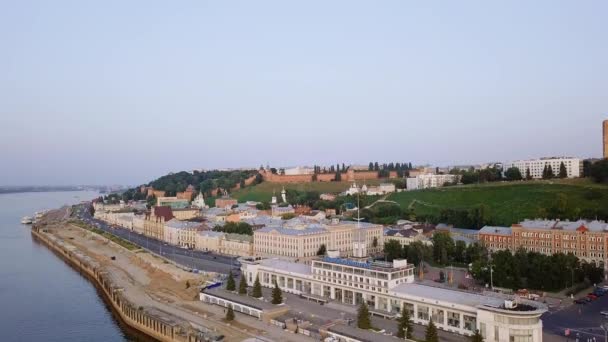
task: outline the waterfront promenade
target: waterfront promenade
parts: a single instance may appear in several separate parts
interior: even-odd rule
[[[140,250],[130,251],[92,232],[62,221],[49,223],[33,230],[33,234],[38,236],[48,244],[60,245],[62,249],[79,258],[76,262],[69,260],[76,266],[83,261],[96,270],[93,276],[99,274],[112,283],[112,289],[120,291],[120,296],[132,304],[130,308],[138,312],[149,314],[154,319],[172,326],[175,331],[180,333],[178,338],[162,340],[173,341],[196,341],[193,336],[198,335],[205,338],[216,338],[223,335],[226,341],[240,341],[254,337],[268,340],[295,341],[311,341],[306,336],[286,334],[282,330],[252,318],[237,314],[237,320],[229,324],[223,321],[224,314],[223,309],[201,303],[198,299],[198,286],[213,275],[204,276],[184,271],[159,257]]]

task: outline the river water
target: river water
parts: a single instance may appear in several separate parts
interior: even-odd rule
[[[0,194],[0,341],[49,341],[78,342],[133,341],[138,339],[134,335],[121,327],[101,298],[92,283],[45,247],[32,239],[29,226],[20,224],[21,217],[33,215],[35,211],[57,208],[65,204],[73,204],[96,197],[97,192],[59,192]]]

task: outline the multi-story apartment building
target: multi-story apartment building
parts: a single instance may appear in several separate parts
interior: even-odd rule
[[[190,205],[190,201],[185,199],[181,199],[176,197],[158,197],[157,200],[157,206],[167,206],[172,208],[173,209],[177,209],[186,208]]]
[[[150,237],[160,240],[164,240],[164,227],[165,223],[173,218],[173,216],[171,208],[167,206],[156,206],[152,208],[150,213],[146,215],[143,221],[143,234]]]
[[[195,218],[200,216],[202,214],[201,213],[200,209],[192,207],[187,207],[189,208],[184,208],[172,209],[173,214],[176,219],[181,220],[187,220]]]
[[[408,310],[413,321],[418,324],[428,324],[431,319],[440,329],[464,335],[472,335],[478,328],[486,341],[515,341],[538,342],[542,341],[542,322],[539,317],[546,311],[546,306],[542,303],[520,299],[514,303],[513,298],[496,295],[489,296],[473,293],[423,285],[414,283],[414,267],[405,260],[395,260],[391,263],[381,262],[364,262],[335,257],[314,258],[309,265],[290,262],[280,259],[241,259],[242,273],[250,284],[259,278],[261,285],[267,287],[274,287],[276,283],[283,291],[300,295],[320,301],[335,301],[350,305],[366,302],[372,313],[389,317],[396,317],[403,308]]]
[[[526,220],[508,227],[483,227],[479,232],[479,239],[491,250],[509,249],[514,251],[519,248],[549,255],[560,252],[566,254],[571,253],[580,259],[589,262],[606,269],[607,264],[608,236],[608,224],[603,221],[588,221],[584,220],[574,221],[544,220]]]
[[[522,177],[526,177],[527,170],[530,170],[530,176],[535,179],[539,179],[542,178],[544,167],[550,165],[555,176],[559,175],[560,166],[563,162],[567,172],[567,178],[577,178],[581,176],[582,172],[582,160],[578,158],[560,157],[556,158],[546,158],[512,161],[504,164],[504,170],[514,167],[519,168]]]
[[[354,254],[353,243],[356,239],[364,241],[367,251],[374,252],[380,251],[384,243],[383,227],[379,225],[361,222],[361,223],[343,221],[330,223],[312,224],[287,228],[280,226],[267,226],[254,231],[254,254],[260,256],[281,256],[295,259],[315,257],[321,245],[325,245],[327,250],[338,250],[342,255],[349,256]]]
[[[442,187],[446,184],[457,183],[461,177],[459,175],[443,174],[421,174],[414,177],[408,177],[406,180],[406,186],[407,190],[413,190],[431,188]]]

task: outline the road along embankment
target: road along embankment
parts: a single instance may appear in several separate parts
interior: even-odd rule
[[[31,231],[33,236],[39,241],[48,247],[70,264],[88,276],[91,281],[99,288],[100,292],[126,325],[142,333],[159,341],[168,342],[194,342],[216,340],[218,335],[207,329],[201,330],[194,327],[190,322],[164,310],[158,308],[140,305],[124,291],[124,282],[119,283],[115,275],[108,271],[106,267],[74,245],[46,231],[45,226],[41,227],[33,227]]]

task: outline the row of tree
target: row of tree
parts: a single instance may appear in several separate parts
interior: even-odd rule
[[[432,247],[421,242],[414,242],[408,245],[401,246],[399,242],[395,240],[390,240],[385,242],[384,249],[385,258],[389,261],[400,258],[404,258],[416,265],[424,260],[433,262],[440,265],[459,264],[468,264],[474,261],[479,260],[487,256],[487,250],[481,245],[477,243],[472,243],[467,246],[463,241],[454,241],[448,234],[436,233],[432,239],[433,243]]]
[[[492,254],[490,258],[481,258],[473,262],[472,274],[475,279],[489,284],[491,280],[491,271],[494,286],[513,289],[528,288],[549,291],[558,291],[584,281],[595,284],[600,282],[603,278],[603,269],[592,264],[581,262],[575,255],[558,253],[550,255],[546,255],[534,252],[529,252],[520,248],[514,253],[508,250],[498,251]]]
[[[240,234],[249,235],[253,235],[253,229],[251,225],[245,222],[227,222],[223,225],[216,225],[213,229],[213,231],[228,233]]]

